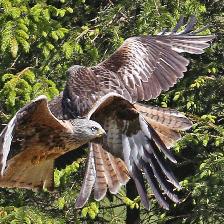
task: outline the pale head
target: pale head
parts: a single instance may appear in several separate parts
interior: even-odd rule
[[[87,140],[88,141],[92,140],[96,138],[98,138],[106,134],[105,130],[104,130],[100,124],[92,120],[84,119],[74,119],[69,121],[72,125],[73,129],[73,135],[78,136],[80,140],[83,139]]]

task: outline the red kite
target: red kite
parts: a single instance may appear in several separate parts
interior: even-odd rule
[[[134,181],[144,207],[149,209],[149,201],[144,181],[145,177],[159,203],[163,208],[168,209],[167,197],[176,203],[180,202],[172,189],[181,187],[172,172],[167,160],[177,163],[169,148],[180,138],[179,132],[191,128],[192,123],[182,114],[173,110],[158,108],[138,103],[158,97],[162,91],[166,91],[176,83],[186,72],[189,61],[179,53],[202,54],[214,37],[213,35],[197,35],[204,29],[193,31],[196,18],[192,17],[183,31],[177,32],[183,24],[182,18],[171,32],[164,31],[156,36],[140,36],[128,38],[109,58],[93,67],[73,66],[68,70],[69,76],[62,96],[62,109],[64,113],[73,117],[80,116],[87,117],[100,123],[108,134],[99,141],[90,143],[90,152],[85,176],[80,194],[76,202],[76,207],[80,208],[86,203],[93,189],[95,199],[100,200],[104,197],[108,188],[111,193],[116,194],[122,185],[128,181],[127,172]],[[121,161],[117,164],[113,162],[117,157]],[[121,166],[127,169],[120,168]]]
[[[105,132],[97,122],[86,119],[59,120],[51,113],[48,106],[47,99],[45,96],[41,96],[36,99],[19,110],[6,127],[5,127],[0,135],[0,169],[1,173],[0,182],[0,187],[15,187],[33,189],[46,188],[50,190],[54,185],[53,172],[54,164],[54,160],[58,157],[69,151],[77,148],[95,138],[102,136]]]

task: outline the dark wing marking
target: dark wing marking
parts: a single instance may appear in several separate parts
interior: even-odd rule
[[[3,130],[0,135],[0,164],[1,174],[2,176],[6,167],[7,158],[9,154],[9,152],[13,154],[17,154],[19,152],[15,152],[14,148],[11,148],[12,140],[19,144],[18,139],[13,139],[17,134],[25,138],[26,136],[30,134],[29,131],[31,131],[34,129],[32,128],[36,123],[38,127],[39,126],[43,125],[52,129],[59,131],[69,131],[69,127],[68,127],[61,121],[56,118],[49,110],[46,96],[40,96],[19,110]],[[38,134],[37,132],[33,134]]]

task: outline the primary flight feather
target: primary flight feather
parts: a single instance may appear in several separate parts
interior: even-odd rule
[[[64,90],[61,95],[49,103],[50,110],[54,117],[63,120],[69,120],[79,117],[85,117],[99,123],[106,132],[106,136],[90,141],[89,150],[85,175],[81,190],[76,202],[76,208],[83,207],[88,200],[93,190],[95,200],[101,200],[105,196],[108,189],[111,193],[115,194],[119,191],[120,187],[128,182],[129,178],[133,178],[143,205],[148,209],[150,205],[144,180],[145,178],[160,205],[166,209],[170,208],[166,198],[170,198],[174,203],[180,202],[173,189],[181,187],[169,167],[169,161],[176,163],[176,160],[169,148],[181,137],[179,132],[190,128],[192,124],[183,114],[173,110],[153,107],[140,103],[157,97],[161,92],[169,89],[182,77],[190,61],[180,54],[184,52],[194,54],[201,54],[215,36],[211,35],[198,35],[200,31],[193,31],[196,19],[192,17],[182,32],[177,31],[184,25],[182,18],[171,32],[165,30],[156,36],[140,36],[128,38],[109,58],[93,67],[73,66],[68,70],[68,79]],[[2,131],[2,136],[7,136],[8,142],[2,144],[5,151],[2,156],[2,167],[5,167],[11,140],[11,130],[15,130],[13,117],[7,128]]]
[[[150,205],[143,177],[146,179],[160,205],[165,209],[169,208],[167,197],[178,204],[179,200],[174,192],[174,188],[181,188],[169,167],[169,161],[177,163],[169,148],[180,138],[179,132],[191,128],[192,123],[182,114],[173,110],[152,107],[140,103],[157,97],[162,91],[166,91],[180,79],[187,70],[188,60],[179,53],[202,54],[214,37],[213,35],[198,35],[199,31],[193,31],[195,24],[195,18],[191,17],[183,32],[177,32],[183,24],[183,18],[171,32],[164,31],[156,36],[140,36],[128,38],[109,58],[93,67],[73,66],[68,70],[68,79],[63,94],[62,101],[64,113],[72,117],[79,116],[85,116],[94,120],[101,124],[108,134],[99,141],[90,143],[90,153],[87,165],[86,174],[80,194],[76,202],[76,207],[82,207],[87,201],[93,190],[95,200],[100,200],[105,196],[108,189],[112,193],[117,193],[122,185],[126,184],[130,176],[134,181],[144,207],[148,209]],[[118,159],[123,168],[117,172],[117,163],[113,161]]]

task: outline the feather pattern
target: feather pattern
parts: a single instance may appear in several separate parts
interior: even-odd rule
[[[69,76],[64,93],[64,101],[70,101],[67,105],[75,115],[80,116],[90,115],[89,113],[95,105],[95,103],[107,94],[117,94],[132,103],[139,101],[152,99],[157,97],[162,91],[166,91],[176,83],[179,79],[183,77],[183,73],[186,72],[189,61],[178,53],[186,52],[192,54],[199,54],[203,53],[205,48],[209,47],[209,43],[214,37],[214,35],[200,36],[197,31],[193,32],[196,20],[192,17],[183,32],[177,32],[182,27],[183,23],[182,19],[171,32],[165,31],[155,36],[143,36],[131,37],[125,40],[123,44],[107,59],[96,66],[87,68],[80,66],[73,66],[68,70]]]
[[[112,154],[105,150],[103,148],[101,144],[94,143],[90,143],[90,152],[87,163],[87,166],[84,179],[81,190],[78,197],[76,201],[76,208],[82,208],[88,200],[93,189],[94,191],[94,196],[95,200],[100,200],[105,197],[108,188],[112,194],[117,194],[121,187],[127,183],[129,179],[129,175],[126,166],[122,160],[118,158],[115,158]]]
[[[195,18],[192,16],[182,31],[178,32],[184,25],[184,20],[182,17],[171,32],[166,29],[161,33],[155,36],[150,35],[133,37],[126,39],[122,45],[106,60],[93,67],[87,67],[74,66],[69,69],[69,78],[63,96],[63,102],[69,101],[73,112],[79,116],[86,116],[100,123],[106,131],[107,135],[101,142],[94,146],[95,156],[95,166],[98,170],[94,186],[95,199],[99,200],[103,198],[106,193],[107,186],[112,192],[117,192],[120,186],[117,180],[107,175],[112,168],[107,163],[112,163],[108,156],[101,150],[103,149],[124,161],[130,176],[134,181],[142,202],[147,210],[150,206],[144,181],[144,175],[157,200],[163,208],[168,209],[167,197],[178,204],[179,200],[173,190],[180,187],[169,166],[169,161],[176,162],[175,158],[169,149],[180,137],[179,131],[186,130],[191,127],[191,122],[182,114],[172,110],[166,110],[138,104],[137,102],[156,98],[162,91],[166,91],[176,83],[183,76],[190,61],[179,53],[185,52],[192,54],[201,54],[209,46],[209,42],[215,37],[211,35],[204,36],[199,34],[200,30],[194,31],[195,23]]]
[[[159,136],[166,146],[168,148],[172,147],[175,143],[177,141],[181,138],[179,131],[183,131],[187,130],[192,127],[192,122],[188,119],[181,113],[171,109],[155,107],[147,105],[144,105],[138,103],[134,105],[137,110],[144,116],[145,120],[149,123]]]
[[[46,96],[39,96],[39,97],[19,110],[14,116],[4,129],[0,135],[0,161],[1,175],[3,175],[3,173],[6,167],[6,163],[10,150],[14,133],[16,128],[21,127],[22,127],[27,123],[35,122],[38,118],[38,124],[40,125],[46,122],[47,121],[51,127],[59,128],[59,130],[61,130],[65,131],[66,129],[57,118],[52,115],[47,105],[47,100]],[[37,116],[41,114],[46,116]],[[11,152],[12,154],[12,149]]]
[[[16,187],[33,189],[45,187],[49,189],[53,188],[53,164],[55,159],[67,152],[75,149],[95,138],[102,136],[105,132],[97,122],[86,119],[58,120],[52,113],[49,108],[46,96],[40,96],[20,109],[4,129],[0,135],[0,162],[1,166],[0,187]],[[96,133],[91,130],[92,127],[97,128]]]
[[[12,159],[8,161],[8,166],[5,171],[3,176],[0,179],[0,186],[2,187],[13,188],[22,188],[38,190],[44,188],[51,190],[54,188],[53,170],[54,166],[54,161],[52,160],[47,160],[39,164],[33,164],[28,160],[20,159],[16,160]]]
[[[182,131],[187,130],[192,126],[192,122],[181,113],[171,109],[166,108],[154,107],[149,105],[145,105],[138,103],[134,105],[137,110],[146,117],[147,121],[151,124],[151,122],[157,123],[159,126],[159,124],[174,130],[180,130]]]
[[[149,203],[144,192],[144,182],[138,180],[141,178],[139,176],[144,175],[139,171],[143,170],[145,174],[147,181],[151,187],[158,201],[163,208],[168,209],[169,207],[162,193],[163,192],[173,201],[178,204],[179,200],[173,191],[173,187],[171,183],[176,187],[180,188],[179,184],[169,167],[168,163],[163,157],[159,151],[159,149],[162,151],[159,145],[157,147],[154,130],[148,125],[147,128],[141,123],[145,122],[147,124],[145,120],[140,116],[135,122],[135,125],[131,124],[130,121],[126,122],[125,132],[122,137],[123,141],[123,147],[124,159],[125,161],[131,176],[134,180],[136,184],[137,189],[146,209]],[[137,134],[134,130],[132,134],[130,133],[134,126],[138,130]]]
[[[102,143],[92,143],[95,150],[95,166],[98,173],[94,186],[94,191],[95,199],[100,200],[104,197],[108,188],[113,193],[117,193],[121,186],[121,180],[119,185],[118,176],[113,179],[115,172],[111,172],[111,167],[114,167],[106,163],[111,163],[108,155],[112,154],[122,159],[125,163],[124,167],[131,177],[134,181],[142,202],[145,208],[149,209],[150,205],[143,177],[145,176],[147,181],[161,206],[167,210],[169,207],[167,197],[176,203],[180,203],[177,196],[174,192],[175,188],[181,188],[178,182],[174,176],[169,166],[169,162],[164,157],[164,155],[172,161],[175,161],[175,159],[152,126],[146,121],[147,117],[150,117],[151,113],[145,114],[149,110],[156,111],[156,108],[149,108],[142,105],[137,108],[137,105],[127,107],[124,99],[116,103],[116,99],[101,111],[96,113],[94,117],[98,122],[100,121],[106,130],[107,134]],[[178,117],[185,117],[174,110],[166,110],[159,113],[163,114],[162,112],[174,115]],[[155,119],[155,124],[161,124],[156,120],[161,121],[153,116],[151,120]],[[115,184],[116,188],[116,192],[112,190]],[[170,130],[170,126],[166,128]],[[107,175],[112,174],[111,177]],[[105,148],[107,152],[103,150]]]
[[[87,160],[87,164],[84,179],[82,185],[82,187],[79,194],[77,199],[76,200],[75,207],[78,208],[82,208],[88,200],[90,196],[92,189],[96,179],[96,171],[94,161],[94,157],[93,148],[91,144],[90,146],[90,151]]]

